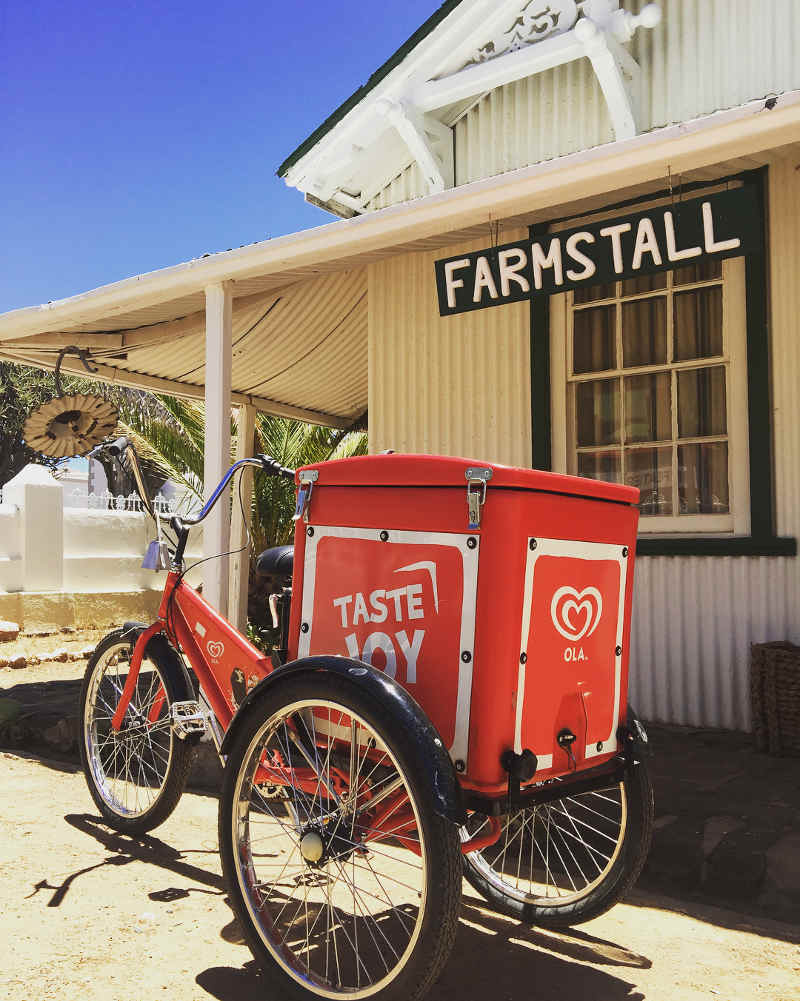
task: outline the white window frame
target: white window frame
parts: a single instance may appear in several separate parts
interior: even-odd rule
[[[550,347],[552,470],[575,475],[577,468],[577,453],[573,439],[575,424],[574,407],[570,400],[569,383],[585,379],[608,378],[711,366],[716,364],[725,365],[726,383],[729,496],[730,513],[659,516],[641,516],[639,524],[640,534],[677,536],[716,535],[724,537],[750,535],[750,499],[745,277],[745,258],[730,258],[722,262],[723,316],[723,355],[663,365],[644,366],[571,376],[571,324],[573,292],[552,296],[550,302]],[[719,279],[679,285],[675,290],[684,291],[719,284]],[[634,296],[624,296],[625,301],[663,296],[663,289]],[[667,308],[668,344],[672,343],[672,309]],[[615,299],[599,300],[596,304],[618,302],[620,298],[618,285]],[[673,397],[672,406],[673,428],[676,418],[676,402]],[[618,308],[617,337],[620,337]]]

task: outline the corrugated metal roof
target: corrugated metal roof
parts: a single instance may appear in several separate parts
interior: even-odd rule
[[[100,379],[191,397],[203,397],[205,288],[221,282],[229,283],[233,298],[234,349],[232,395],[234,402],[252,402],[263,410],[344,426],[367,408],[367,268],[389,257],[481,240],[491,244],[498,221],[509,227],[578,214],[619,197],[640,195],[662,187],[668,167],[676,177],[709,179],[730,173],[733,162],[756,167],[768,150],[796,142],[800,120],[800,92],[781,96],[774,110],[765,113],[762,102],[479,181],[398,206],[135,277],[67,299],[0,315],[0,357],[52,368],[59,349],[72,343],[88,348],[99,366]],[[77,358],[66,357],[63,370],[83,373]]]

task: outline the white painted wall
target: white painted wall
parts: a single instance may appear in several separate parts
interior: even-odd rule
[[[0,505],[0,592],[32,591],[101,593],[162,589],[166,574],[141,569],[141,563],[148,544],[155,536],[155,525],[147,514],[137,512],[64,508],[62,502],[62,486],[45,468],[33,466],[26,469],[6,485],[4,493],[7,503]],[[191,530],[186,561],[192,563],[202,556],[202,526]],[[189,572],[188,580],[196,584],[200,575]]]

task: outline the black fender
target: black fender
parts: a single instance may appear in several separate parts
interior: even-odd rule
[[[151,637],[147,644],[146,650],[156,650],[162,658],[172,669],[176,682],[182,682],[183,691],[180,696],[182,701],[192,701],[196,699],[196,690],[183,658],[171,643],[162,631]],[[122,628],[122,638],[129,641],[133,647],[142,633],[150,626],[146,623],[135,621],[125,621]]]
[[[623,751],[632,765],[653,756],[646,730],[642,722],[631,705],[628,703],[625,727],[621,727],[618,735]]]
[[[262,696],[289,677],[304,674],[320,676],[333,673],[366,692],[383,708],[389,711],[411,737],[421,774],[427,779],[432,803],[437,814],[457,824],[463,824],[466,818],[460,786],[453,763],[436,728],[413,697],[398,683],[384,673],[362,662],[338,656],[316,656],[293,661],[277,669],[259,683],[247,694],[225,733],[219,753],[225,755],[243,722],[254,709]]]

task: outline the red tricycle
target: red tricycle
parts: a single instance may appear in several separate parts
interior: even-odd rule
[[[386,454],[323,463],[294,472],[263,455],[235,463],[196,518],[171,518],[172,536],[153,545],[169,570],[156,622],[129,623],[102,639],[89,661],[82,691],[82,758],[89,789],[105,820],[119,831],[137,835],[165,821],[181,796],[198,739],[211,736],[225,765],[219,810],[219,846],[230,899],[250,949],[278,991],[293,997],[418,999],[439,975],[455,940],[463,875],[498,910],[532,924],[559,927],[585,921],[606,911],[636,881],[648,851],[653,815],[645,732],[626,703],[638,492],[630,487],[449,457]],[[281,640],[269,657],[257,649],[184,581],[187,534],[219,500],[235,471],[245,464],[296,482],[295,542],[260,555],[257,568],[274,582],[270,603]],[[126,438],[100,447],[129,459],[148,508],[135,453]]]

